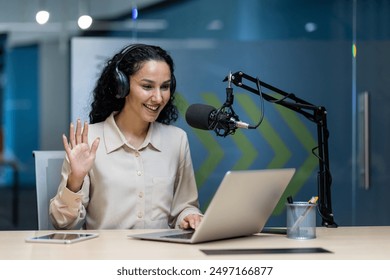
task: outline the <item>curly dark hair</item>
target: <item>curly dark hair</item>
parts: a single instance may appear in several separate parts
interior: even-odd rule
[[[119,88],[118,80],[115,76],[115,72],[119,69],[130,81],[131,76],[141,69],[145,62],[154,60],[167,62],[171,72],[170,99],[159,115],[156,121],[165,124],[170,124],[178,119],[178,112],[177,108],[174,104],[174,97],[176,86],[176,82],[174,74],[174,63],[170,55],[160,47],[156,46],[141,44],[126,46],[120,52],[116,54],[108,61],[101,74],[97,82],[93,92],[93,99],[89,116],[91,124],[104,121],[113,111],[121,111],[124,106],[125,98],[119,98],[116,96]]]

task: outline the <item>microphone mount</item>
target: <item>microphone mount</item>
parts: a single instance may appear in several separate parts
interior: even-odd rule
[[[324,106],[316,106],[306,101],[295,96],[294,94],[283,91],[258,79],[248,75],[240,71],[231,74],[222,81],[229,81],[228,88],[231,88],[231,83],[255,94],[260,95],[264,99],[269,102],[277,104],[292,110],[302,115],[317,125],[318,150],[315,155],[319,160],[318,183],[318,206],[319,212],[322,218],[322,225],[328,227],[335,228],[337,225],[334,220],[334,216],[332,211],[331,190],[332,177],[330,171],[328,144],[329,132],[327,128],[327,112]],[[279,99],[262,92],[257,88],[251,87],[243,83],[244,79],[268,89],[285,97]]]
[[[224,104],[216,112],[211,113],[214,114],[211,118],[214,120],[209,126],[209,130],[214,130],[217,136],[225,137],[229,135],[233,135],[237,128],[236,122],[234,121],[240,120],[238,116],[235,112],[232,106],[234,101],[233,89],[231,86],[231,82],[232,76],[231,71],[227,77],[228,85],[226,91],[226,100]]]

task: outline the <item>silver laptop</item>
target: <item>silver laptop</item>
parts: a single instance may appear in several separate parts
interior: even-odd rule
[[[129,237],[146,240],[151,240],[192,244],[211,241],[238,237],[247,236],[260,232],[268,220],[295,172],[294,168],[287,168],[285,169],[253,170],[241,171],[228,171],[225,175],[211,202],[208,207],[202,220],[198,227],[195,231],[191,231],[174,229],[148,233],[129,235]]]

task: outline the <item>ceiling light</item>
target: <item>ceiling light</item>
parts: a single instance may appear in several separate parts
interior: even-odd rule
[[[49,12],[48,12],[44,10],[40,10],[42,11],[38,11],[36,15],[36,19],[37,23],[38,23],[42,25],[48,22],[50,16]]]
[[[88,15],[83,15],[79,17],[78,22],[78,26],[82,29],[87,29],[91,26],[93,21],[92,18]]]

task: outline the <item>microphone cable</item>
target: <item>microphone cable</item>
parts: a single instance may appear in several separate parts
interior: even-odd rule
[[[259,127],[263,121],[264,119],[264,98],[262,93],[262,89],[260,81],[258,77],[256,77],[256,86],[259,93],[260,101],[260,118],[257,124],[253,125],[249,125],[248,128],[249,129],[255,129]]]

